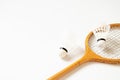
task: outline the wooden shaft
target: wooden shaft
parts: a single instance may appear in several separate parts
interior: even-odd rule
[[[78,60],[67,67],[55,74],[46,80],[57,80],[63,76],[76,68],[82,64],[89,61],[88,56],[87,59],[85,55],[84,57]]]

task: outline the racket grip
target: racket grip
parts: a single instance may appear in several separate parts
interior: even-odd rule
[[[83,58],[80,59],[70,65],[62,70],[58,72],[52,76],[47,79],[48,80],[57,80],[63,76],[76,68],[82,64],[88,61],[89,61],[88,58],[83,57]]]

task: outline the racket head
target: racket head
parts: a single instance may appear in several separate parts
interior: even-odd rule
[[[93,32],[90,32],[86,38],[85,43],[86,50],[84,51],[86,51],[84,57],[87,59],[89,59],[89,61],[94,61],[108,63],[115,64],[120,63],[120,56],[119,58],[115,58],[103,56],[98,53],[98,51],[96,51],[90,46],[93,46],[93,44],[89,44],[92,42],[90,42],[91,40],[94,36]],[[119,32],[120,31],[120,23],[116,23],[114,24],[110,24],[110,28],[112,29],[119,28]],[[101,51],[104,55],[104,53],[103,52],[101,48]],[[110,53],[105,53],[105,54],[109,54]],[[120,45],[119,43],[118,45]],[[112,55],[114,55],[113,53]],[[120,41],[119,40],[119,42],[120,42]],[[96,47],[97,47],[97,46],[96,45]],[[120,48],[119,47],[119,49],[120,49]],[[116,51],[116,53],[117,53],[117,52]],[[120,53],[119,52],[119,54],[120,54]],[[120,34],[120,33],[119,33],[119,34]]]

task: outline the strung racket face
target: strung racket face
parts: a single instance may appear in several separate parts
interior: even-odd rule
[[[104,58],[111,59],[120,59],[120,24],[119,26],[117,25],[113,25],[115,26],[111,27],[110,31],[108,33],[106,39],[106,41],[103,45],[102,43],[103,47],[98,47],[96,43],[97,43],[96,38],[95,40],[95,35],[92,35],[89,39],[88,44],[90,48],[95,54],[100,56]]]

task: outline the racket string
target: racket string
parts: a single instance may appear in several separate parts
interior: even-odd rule
[[[120,28],[112,28],[108,34],[107,36],[107,40],[105,44],[102,44],[106,47],[100,48],[102,47],[97,47],[96,43],[97,43],[94,35],[91,37],[89,43],[90,47],[94,52],[103,57],[109,58],[116,59],[120,58]]]

